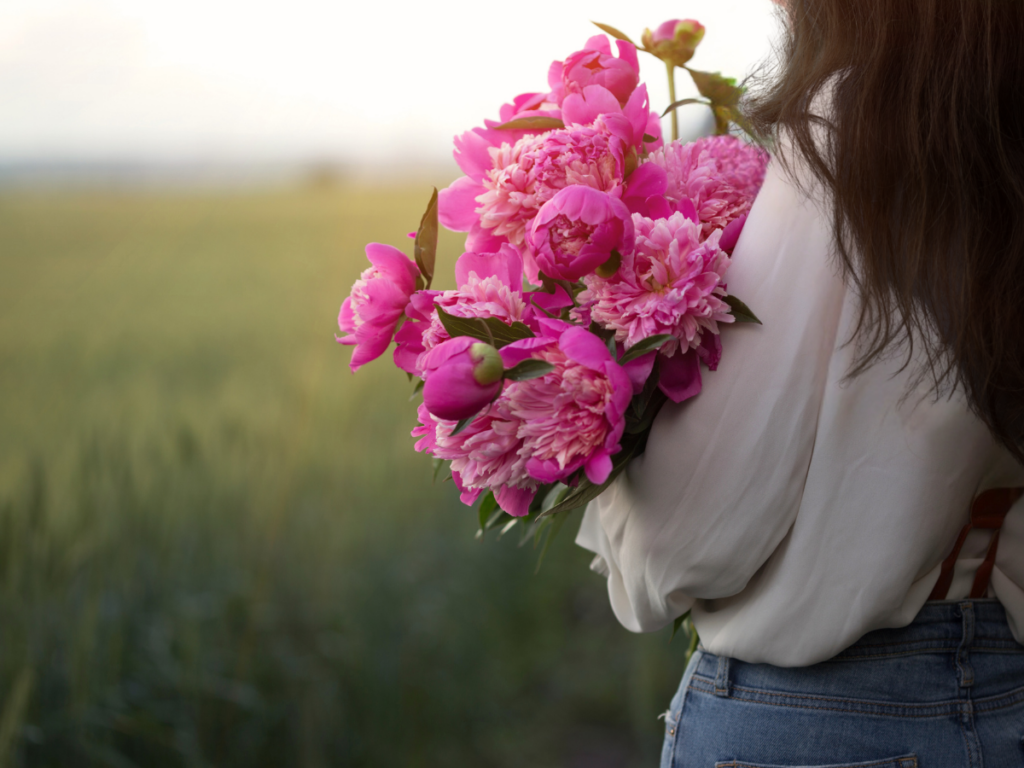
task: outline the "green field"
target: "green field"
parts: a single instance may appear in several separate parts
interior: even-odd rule
[[[225,193],[7,192],[0,195],[0,768],[7,766],[445,766],[654,766],[663,733],[659,721],[681,673],[685,640],[629,635],[611,617],[603,582],[587,570],[588,555],[571,544],[575,524],[567,526],[535,576],[537,552],[510,539],[474,541],[475,513],[460,505],[450,483],[432,483],[430,460],[412,450],[415,407],[407,378],[383,360],[350,375],[347,350],[333,343],[337,308],[364,264],[361,245],[374,239],[408,249],[430,188],[343,187]],[[459,240],[443,236],[437,274],[450,277]]]

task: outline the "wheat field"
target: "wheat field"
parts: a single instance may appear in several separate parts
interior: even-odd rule
[[[340,186],[209,191],[27,190],[0,192],[0,767],[7,766],[445,766],[654,766],[663,732],[659,721],[680,676],[686,639],[629,635],[612,618],[602,580],[587,570],[589,556],[572,544],[575,524],[567,525],[536,575],[537,552],[510,539],[475,541],[475,512],[461,506],[450,483],[433,483],[431,462],[412,449],[415,408],[408,379],[383,359],[351,375],[346,350],[333,342],[338,306],[364,264],[362,244],[387,241],[408,250],[430,186]],[[460,239],[445,233],[438,261],[439,287],[449,286]]]

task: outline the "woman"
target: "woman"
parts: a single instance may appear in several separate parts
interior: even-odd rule
[[[748,105],[749,115],[776,155],[734,255],[728,288],[745,299],[765,325],[733,327],[722,336],[728,352],[701,397],[661,412],[643,457],[587,510],[578,539],[608,576],[611,603],[619,620],[632,631],[658,630],[689,610],[702,640],[667,714],[663,766],[869,766],[873,768],[1024,767],[1024,499],[1024,328],[1024,2],[1020,0],[787,0],[788,43],[779,76]]]

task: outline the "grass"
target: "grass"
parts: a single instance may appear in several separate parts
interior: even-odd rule
[[[511,540],[475,542],[475,513],[459,504],[450,483],[433,483],[430,461],[411,450],[415,408],[407,379],[383,359],[352,376],[333,336],[338,305],[364,264],[361,245],[376,239],[409,248],[429,188],[345,187],[216,193],[8,192],[0,196],[0,723],[0,766],[622,766],[655,764],[662,734],[659,721],[681,672],[685,640],[629,635],[612,618],[604,587],[566,527],[535,577],[536,552]],[[437,274],[450,276],[459,240],[445,234]]]

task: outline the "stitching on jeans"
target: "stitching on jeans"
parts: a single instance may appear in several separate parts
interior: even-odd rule
[[[921,654],[932,652],[946,652],[955,653],[959,645],[942,645],[940,646],[929,646],[900,651],[894,651],[890,653],[864,654],[842,654],[824,663],[834,663],[869,659],[886,658],[901,656]],[[971,646],[970,651],[977,653],[990,653],[1016,655],[1024,654],[1024,648],[1006,648],[990,646]]]
[[[775,697],[793,698],[820,701],[865,704],[873,706],[892,707],[903,709],[919,709],[948,707],[952,704],[957,704],[956,700],[949,702],[937,702],[933,704],[891,704],[887,702],[876,702],[867,700],[820,696],[809,694],[801,694],[780,692],[734,685],[732,686],[734,690]],[[694,675],[689,687],[694,687],[694,682],[699,680],[703,685],[708,686],[708,690],[713,690],[713,684],[706,678]]]
[[[848,768],[877,768],[880,766],[896,766],[896,768],[918,768],[918,761],[916,756],[904,756],[906,757],[893,758],[865,763],[858,763],[848,764]],[[741,761],[733,760],[731,761],[715,763],[715,768],[762,768],[761,766]]]
[[[858,711],[850,708],[818,706],[803,704],[764,701],[743,696],[735,693],[733,698],[737,700],[766,705],[803,709],[844,713],[848,714],[857,713],[872,716],[886,717],[902,719],[930,719],[948,716],[953,710],[948,709],[926,714],[906,714],[883,712]],[[691,688],[700,692],[709,693],[696,688],[691,684]]]

